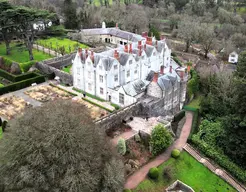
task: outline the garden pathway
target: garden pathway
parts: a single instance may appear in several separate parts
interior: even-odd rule
[[[174,149],[178,149],[182,150],[182,149],[186,144],[191,128],[193,116],[192,112],[188,112],[187,110],[186,115],[186,121],[184,125],[180,136],[165,152],[158,156],[152,161],[147,164],[141,168],[136,172],[134,174],[127,178],[127,180],[125,184],[125,188],[132,189],[136,188],[146,177],[150,168],[159,166],[161,164],[169,159],[171,155],[172,150]]]
[[[90,101],[99,105],[100,106],[102,106],[112,111],[116,110],[115,109],[109,102],[102,102],[96,99],[92,98],[88,96],[86,96],[86,99],[90,100]],[[82,98],[84,97],[82,93],[76,92],[78,91],[73,90],[73,89],[72,85],[71,87],[63,86],[59,84],[57,84],[57,86],[72,93],[77,94],[78,96]]]

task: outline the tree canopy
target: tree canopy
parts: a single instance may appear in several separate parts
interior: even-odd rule
[[[68,101],[56,101],[44,105],[40,107],[28,109],[24,114],[10,123],[10,128],[6,131],[4,136],[0,141],[0,191],[23,191],[35,192],[39,191],[56,192],[80,192],[84,191],[89,192],[117,192],[123,190],[124,180],[124,167],[122,162],[118,158],[116,152],[110,149],[110,145],[106,142],[104,131],[95,125],[91,119],[88,110],[84,106]]]

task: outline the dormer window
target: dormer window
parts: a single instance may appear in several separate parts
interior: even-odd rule
[[[156,56],[156,52],[154,52],[153,55]]]

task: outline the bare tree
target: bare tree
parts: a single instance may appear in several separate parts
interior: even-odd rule
[[[197,40],[199,41],[205,54],[204,55],[206,59],[209,52],[213,47],[216,43],[216,38],[215,33],[213,27],[209,26],[211,25],[205,24],[202,23],[199,27],[198,30]]]
[[[196,39],[198,28],[199,23],[198,23],[191,18],[186,16],[184,20],[184,21],[181,22],[178,27],[178,37],[182,38],[185,42],[186,43],[186,47],[185,51],[188,52],[190,46],[193,40],[194,41]]]
[[[15,191],[22,191],[35,192],[39,191],[48,192],[98,192],[118,192],[123,190],[124,180],[124,167],[122,162],[114,154],[105,138],[104,130],[96,126],[91,119],[88,111],[85,106],[69,101],[57,101],[48,103],[40,107],[28,109],[24,115],[9,123],[10,127],[1,140],[0,151],[0,191],[4,192]]]

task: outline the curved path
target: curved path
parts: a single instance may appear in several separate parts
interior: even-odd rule
[[[182,149],[186,144],[191,128],[193,116],[192,112],[187,112],[186,110],[186,121],[182,129],[181,135],[180,136],[165,152],[158,156],[152,161],[147,164],[141,168],[136,172],[134,174],[127,178],[127,180],[125,184],[125,188],[129,189],[133,189],[137,187],[140,183],[141,182],[145,179],[148,172],[150,168],[159,166],[161,164],[169,159],[171,155],[171,151],[176,148],[182,150]]]

